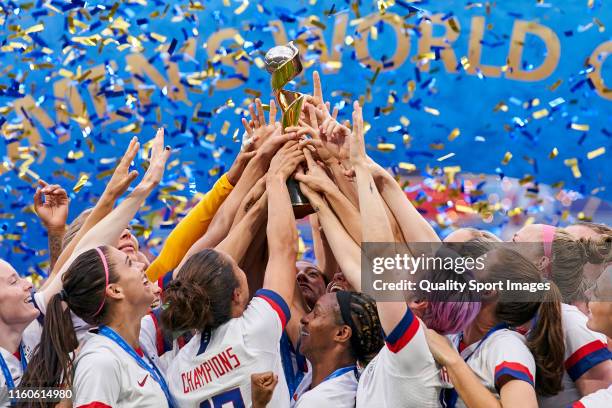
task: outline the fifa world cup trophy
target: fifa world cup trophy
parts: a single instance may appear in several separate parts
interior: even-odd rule
[[[266,69],[271,75],[271,82],[273,93],[282,113],[282,123],[283,129],[292,126],[297,126],[305,99],[305,95],[297,92],[284,89],[282,88],[302,72],[303,68],[299,56],[299,51],[291,41],[288,44],[274,47],[269,50],[265,56],[265,61]],[[312,208],[307,199],[300,190],[298,181],[290,177],[287,182],[289,193],[296,217],[303,216],[312,212]]]

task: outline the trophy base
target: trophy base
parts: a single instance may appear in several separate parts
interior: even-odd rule
[[[287,181],[287,186],[290,198],[291,203],[293,207],[294,214],[296,219],[300,219],[310,214],[314,213],[314,210],[306,197],[304,196],[299,187],[299,183],[293,178],[289,178]]]
[[[293,210],[295,219],[298,220],[303,218],[311,214],[315,213],[314,208],[313,210],[312,205],[308,204],[302,204],[298,205],[293,205]]]

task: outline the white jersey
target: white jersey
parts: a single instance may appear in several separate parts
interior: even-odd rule
[[[587,328],[587,317],[579,309],[574,306],[562,304],[562,319],[565,347],[565,370],[563,378],[563,390],[555,396],[544,398],[539,398],[539,407],[547,408],[565,407],[582,398],[575,383],[582,375],[595,366],[612,358],[612,354],[607,347],[607,339],[605,335],[594,332]]]
[[[356,375],[356,366],[342,368],[337,370],[321,383],[312,389],[310,389],[312,378],[312,370],[310,366],[294,393],[291,405],[292,408],[309,408],[313,407],[322,408],[354,408],[358,383]]]
[[[289,308],[281,296],[272,291],[263,289],[258,291],[249,304],[241,317],[232,319],[210,332],[198,333],[178,353],[169,366],[167,373],[170,390],[180,408],[213,408],[225,406],[232,407],[251,407],[251,374],[272,371],[279,377],[279,383],[276,387],[268,407],[272,408],[289,406],[290,398],[283,374],[279,348],[281,336],[285,326],[290,317]]]
[[[523,380],[535,388],[535,375],[536,367],[534,357],[526,346],[524,336],[509,329],[502,329],[491,333],[485,340],[470,345],[461,350],[461,355],[472,370],[489,391],[499,398],[499,391],[504,384],[511,380]],[[456,404],[457,408],[467,407],[459,397]],[[454,345],[458,343],[459,335],[449,336]]]
[[[83,343],[85,339],[89,337],[89,330],[90,330],[96,327],[87,323],[71,311],[70,313],[73,326],[79,343]],[[46,313],[46,300],[42,292],[35,293],[33,298],[34,300],[33,305],[40,311],[40,315],[37,319],[42,327],[44,321],[44,317]]]
[[[13,383],[17,388],[23,375],[22,358],[26,358],[24,364],[32,358],[35,348],[40,341],[42,330],[41,319],[36,319],[27,326],[22,335],[21,343],[21,347],[23,351],[23,357],[19,351],[14,351],[6,350],[0,346],[0,353],[6,364],[10,372]],[[0,369],[0,407],[9,407],[8,392],[8,386],[4,374]],[[34,294],[33,299],[33,303],[36,308],[40,309],[38,305],[41,303],[42,296],[39,294]]]
[[[147,355],[151,356],[156,355],[159,357],[158,366],[164,375],[170,363],[178,352],[180,345],[177,340],[171,340],[167,334],[162,329],[159,324],[157,313],[151,312],[142,319],[140,335],[139,339],[143,352]]]
[[[599,390],[582,398],[578,401],[574,402],[571,406],[571,408],[609,408],[612,404],[612,385],[608,388]]]
[[[409,308],[406,313],[396,327],[385,339],[385,345],[373,360],[366,366],[359,380],[356,401],[357,408],[393,408],[397,407],[408,408],[412,407],[417,408],[439,407],[439,394],[445,386],[441,380],[441,372],[429,350],[422,325]]]
[[[25,358],[25,363],[30,360],[33,355],[34,350],[40,341],[42,330],[40,323],[34,319],[26,328],[23,333],[21,342],[23,351],[23,357],[19,351],[14,353],[1,347],[0,348],[0,353],[6,364],[10,372],[13,383],[16,388],[19,384],[23,375],[22,358]],[[9,407],[8,392],[8,387],[7,382],[2,371],[0,371],[0,407]]]
[[[160,385],[153,379],[148,371],[140,366],[133,357],[124,350],[114,341],[103,335],[97,334],[89,337],[81,348],[75,361],[75,372],[73,384],[73,408],[105,408],[168,407],[167,399]],[[159,371],[159,360],[156,353],[150,354],[143,352],[142,349],[150,350],[155,348],[154,344],[141,344],[141,349],[136,350],[147,364],[154,364]]]

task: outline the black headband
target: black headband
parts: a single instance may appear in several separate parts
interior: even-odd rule
[[[351,328],[352,334],[350,339],[353,350],[355,354],[360,355],[360,342],[358,338],[358,331],[356,326],[352,318],[351,307],[351,303],[352,293],[347,291],[336,291],[337,300],[340,310],[340,312],[343,322]]]

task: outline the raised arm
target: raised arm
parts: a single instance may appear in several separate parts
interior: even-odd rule
[[[274,155],[285,142],[297,138],[297,134],[281,134],[281,129],[280,124],[276,124],[272,133],[258,149],[256,155],[251,159],[239,181],[232,192],[221,206],[212,221],[206,234],[193,244],[186,254],[181,262],[181,265],[185,263],[188,258],[206,248],[212,248],[217,246],[228,234],[238,211],[240,204],[251,189],[264,174],[268,168],[270,161]]]
[[[34,208],[44,227],[47,231],[50,262],[50,271],[52,271],[55,264],[61,253],[61,247],[63,238],[66,228],[66,221],[68,216],[69,206],[69,199],[65,190],[60,185],[49,185],[42,180],[39,180],[37,189],[34,196]]]
[[[440,242],[440,239],[433,228],[421,214],[417,210],[406,196],[397,182],[388,172],[370,158],[368,158],[368,165],[379,187],[381,195],[399,225],[399,227],[406,242]]]
[[[142,180],[130,194],[110,213],[88,231],[78,243],[74,251],[47,288],[42,291],[45,302],[62,289],[62,275],[80,254],[90,249],[104,245],[115,245],[123,231],[150,193],[160,182],[164,172],[166,163],[170,153],[170,147],[164,147],[164,132],[161,127],[157,132],[152,144],[150,164]],[[132,147],[137,151],[139,147],[137,140]]]
[[[351,163],[355,170],[362,223],[362,236],[364,242],[392,243],[395,241],[389,220],[381,197],[377,189],[367,164],[364,139],[362,110],[358,102],[355,102],[353,116],[353,138],[351,139],[350,154]],[[382,326],[386,334],[392,333],[404,316],[407,309],[405,302],[377,302],[378,311]],[[375,254],[383,257],[393,255],[395,248],[389,247],[389,253]]]
[[[316,213],[309,216],[309,220],[311,227],[314,253],[319,267],[328,278],[331,281],[336,273],[339,271],[339,265],[331,248],[321,225],[318,219],[318,215]]]
[[[254,156],[255,152],[244,151],[239,153],[229,171],[216,182],[211,190],[206,193],[196,206],[191,209],[187,215],[183,218],[166,239],[163,248],[159,255],[147,269],[147,274],[150,280],[154,281],[162,277],[169,271],[175,269],[184,257],[189,248],[200,238],[204,235],[218,210],[239,180],[249,160]]]
[[[66,261],[71,257],[77,245],[87,232],[101,220],[111,212],[116,201],[127,189],[132,182],[138,175],[137,170],[129,171],[130,165],[134,159],[139,149],[140,145],[137,138],[133,137],[130,142],[128,147],[122,158],[116,168],[104,191],[91,212],[87,217],[82,226],[70,242],[61,252],[45,284],[41,287],[41,291],[45,289],[55,278],[59,272],[65,265]]]
[[[310,188],[319,193],[323,194],[354,241],[357,243],[361,243],[361,224],[360,215],[357,209],[352,204],[338,189],[338,188],[327,175],[324,169],[315,162],[309,149],[304,147],[304,153],[308,166],[308,174],[297,174],[296,179],[305,184]],[[307,145],[310,141],[299,142],[301,146]]]
[[[330,112],[330,103],[324,100],[322,83],[318,71],[313,71],[313,96],[308,98],[307,102],[304,107],[305,116],[308,123],[302,122],[301,124],[314,128],[316,132],[310,135],[316,140],[321,142],[320,157],[324,164],[329,168],[338,187],[344,196],[348,198],[354,206],[358,206],[358,200],[356,188],[352,182],[347,179],[344,175],[345,170],[341,163],[349,159],[348,142],[350,135],[350,131],[345,123],[344,125],[337,121],[338,109],[334,108],[333,112]]]
[[[243,199],[239,206],[230,229],[230,231],[243,219],[251,208],[262,196],[265,192],[265,183],[266,177],[264,176],[258,180],[248,193]]]
[[[340,268],[347,280],[356,291],[361,291],[361,265],[360,260],[361,254],[359,245],[353,241],[323,197],[318,193],[311,189],[304,183],[300,183],[300,187],[302,191],[306,196],[317,213],[318,218],[334,256]]]
[[[245,217],[231,230],[229,234],[216,248],[230,255],[237,263],[241,262],[249,246],[253,241],[261,225],[265,222],[267,216],[268,194],[264,193],[254,204],[248,211]]]
[[[306,159],[295,141],[290,141],[283,146],[272,159],[266,181],[266,189],[269,196],[267,234],[269,253],[269,257],[265,275],[263,287],[274,291],[282,297],[288,305],[293,302],[293,294],[295,285],[297,249],[297,231],[292,207],[286,183],[287,179],[295,170],[298,164]]]

